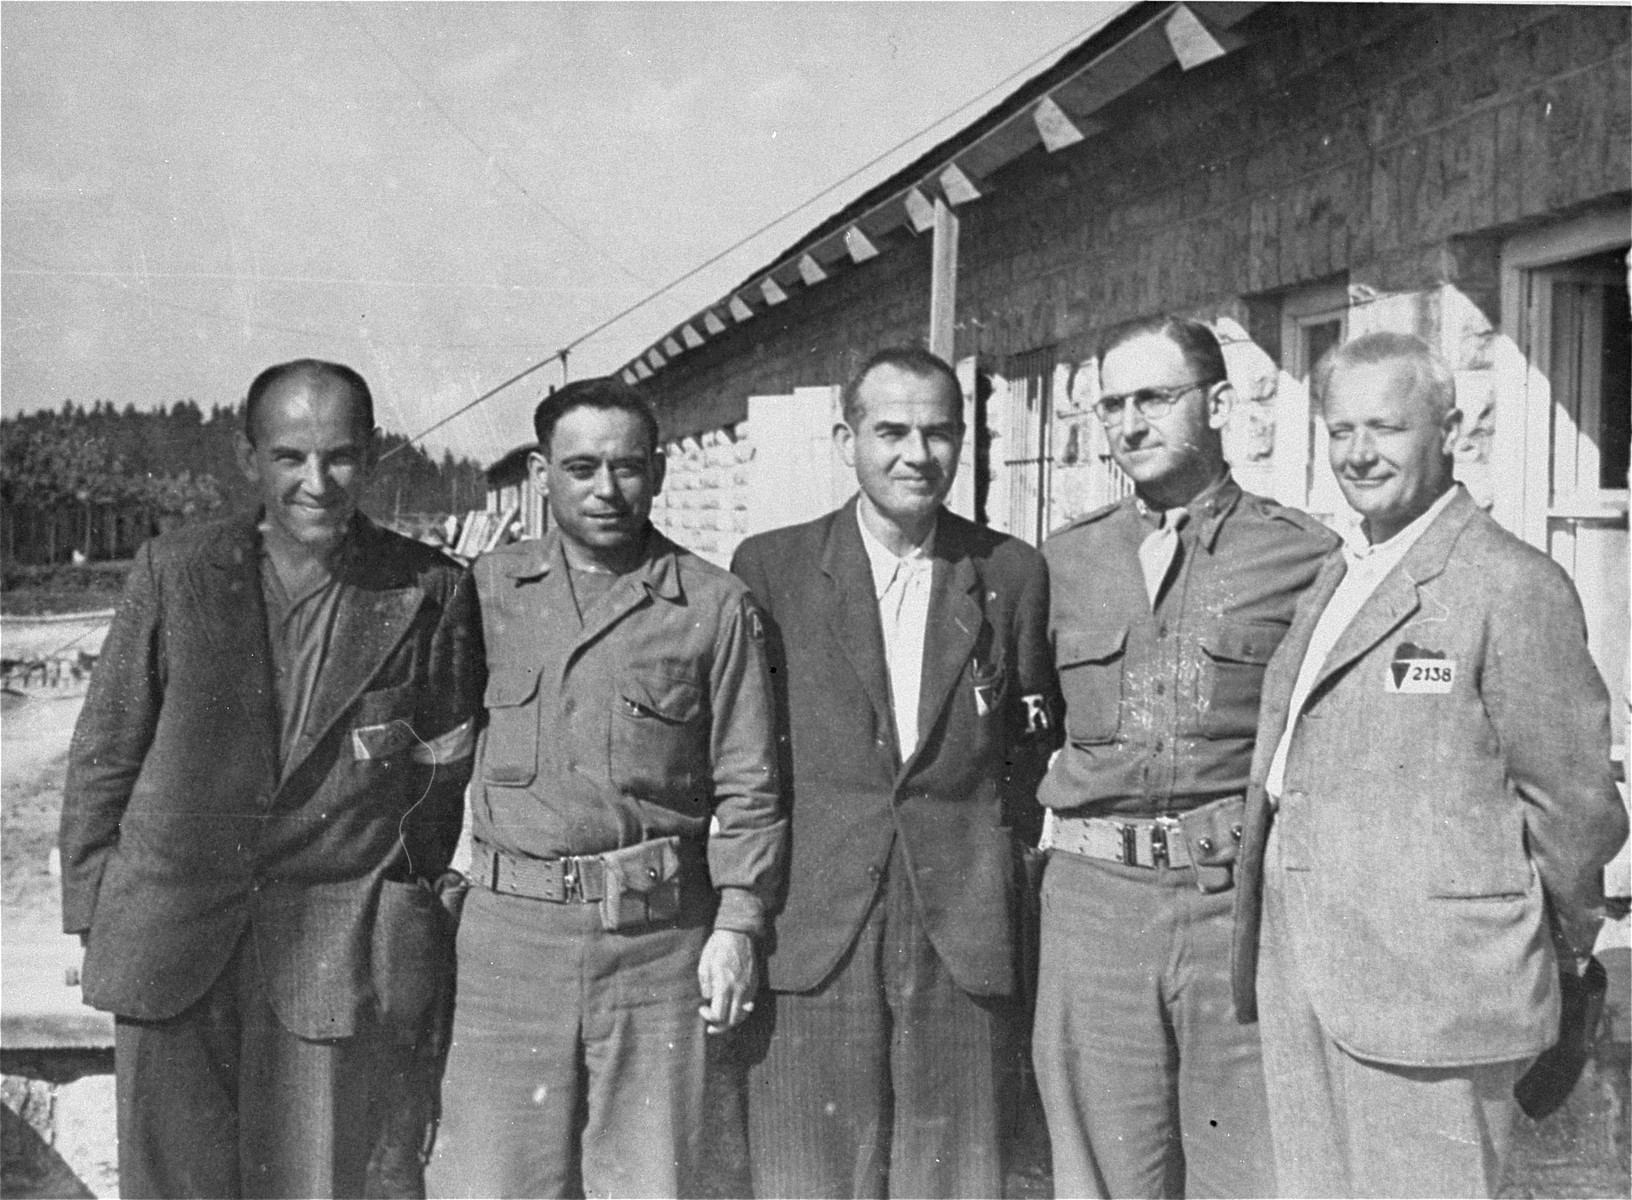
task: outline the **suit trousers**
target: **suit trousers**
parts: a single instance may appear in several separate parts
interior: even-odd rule
[[[1004,1019],[1013,1001],[970,995],[957,986],[921,926],[898,841],[877,896],[854,943],[832,975],[815,991],[766,993],[740,1035],[749,1059],[748,1116],[750,1157],[755,1193],[762,1197],[996,1197],[1002,1193],[998,1093]]]
[[[116,1018],[115,1055],[120,1191],[125,1197],[357,1197],[368,1193],[368,1166],[385,1118],[392,1070],[405,1053],[384,1039],[363,1036],[325,1041],[304,1040],[285,1030],[270,1007],[252,935],[245,936],[221,975],[202,998],[176,1017],[157,1021]]]
[[[696,1194],[703,1112],[705,1049],[697,966],[708,933],[713,898],[706,893],[684,896],[680,921],[617,931],[603,930],[598,905],[532,900],[473,887],[465,902],[458,938],[458,970],[454,1030],[442,1091],[442,1122],[426,1183],[431,1196],[466,1197],[678,1197]]]
[[[1530,1060],[1450,1068],[1418,1068],[1367,1061],[1347,1053],[1324,1030],[1289,950],[1286,894],[1302,885],[1301,873],[1281,870],[1278,838],[1272,826],[1265,853],[1264,902],[1257,985],[1273,1147],[1282,1195],[1301,1197],[1487,1197],[1495,1194],[1510,1141],[1514,1111],[1513,1088]]]
[[[1233,890],[1204,894],[1196,886],[1193,868],[1125,866],[1053,850],[1048,859],[1042,892],[1041,953],[1033,1058],[1052,1145],[1055,1195],[1062,1197],[1268,1196],[1275,1191],[1258,1033],[1235,1019],[1229,982]]]

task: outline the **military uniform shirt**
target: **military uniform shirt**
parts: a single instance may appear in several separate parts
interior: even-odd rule
[[[478,842],[511,855],[543,859],[592,854],[676,834],[707,841],[709,873],[722,898],[715,927],[759,933],[766,902],[777,886],[786,830],[777,789],[773,703],[766,664],[763,621],[754,601],[739,581],[650,530],[645,560],[578,612],[558,534],[513,544],[479,559],[475,568],[488,662],[487,725],[478,747],[472,794],[473,835]]]
[[[1039,801],[1054,809],[1145,816],[1182,812],[1247,788],[1265,665],[1287,631],[1298,595],[1312,582],[1321,559],[1339,543],[1337,537],[1309,515],[1243,491],[1229,475],[1191,501],[1179,535],[1178,554],[1153,607],[1137,555],[1151,529],[1134,497],[1097,511],[1048,539],[1043,548],[1053,582],[1050,627],[1065,712],[1065,745],[1039,790]]]

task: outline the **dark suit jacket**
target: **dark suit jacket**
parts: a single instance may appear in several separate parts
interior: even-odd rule
[[[1236,897],[1235,998],[1238,1014],[1254,1017],[1264,846],[1272,820],[1278,827],[1291,954],[1324,1028],[1345,1050],[1364,1059],[1395,1064],[1450,1067],[1526,1058],[1547,1047],[1559,1031],[1557,945],[1566,953],[1589,952],[1603,913],[1601,869],[1625,838],[1628,820],[1611,775],[1608,694],[1587,650],[1584,617],[1572,584],[1556,564],[1499,527],[1461,491],[1359,610],[1326,659],[1300,714],[1288,714],[1291,693],[1316,623],[1346,569],[1341,553],[1331,556],[1300,603],[1286,637],[1267,670]],[[1279,810],[1270,810],[1262,784],[1288,719],[1300,719],[1289,750]]]
[[[1046,567],[1036,550],[942,510],[937,528],[919,711],[920,744],[908,762],[899,761],[876,598],[853,500],[822,519],[750,538],[738,551],[732,568],[750,587],[773,621],[772,660],[783,702],[792,829],[788,880],[769,956],[769,986],[795,992],[820,986],[855,939],[898,836],[928,937],[961,988],[976,995],[1005,995],[1014,989],[1013,906],[1016,898],[1014,840],[1004,822],[1004,791],[1036,812],[1031,795],[1049,747],[1038,739],[1025,740],[1027,695],[1047,696],[1051,689]]]
[[[138,551],[72,742],[60,833],[65,931],[90,932],[82,982],[87,1003],[129,1017],[158,1020],[178,1014],[207,991],[250,930],[279,1017],[292,1032],[310,1038],[348,1037],[376,1010],[378,906],[420,903],[410,877],[433,878],[447,867],[458,838],[470,758],[457,758],[462,724],[479,712],[483,658],[469,573],[428,547],[374,527],[359,515],[328,660],[323,664],[310,732],[278,770],[278,728],[254,519],[225,521],[163,535]],[[433,746],[442,752],[442,766],[423,764]]]

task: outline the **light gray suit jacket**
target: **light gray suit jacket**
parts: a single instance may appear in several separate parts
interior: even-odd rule
[[[1305,595],[1266,676],[1237,893],[1233,973],[1238,1016],[1253,1020],[1265,842],[1272,822],[1277,824],[1287,910],[1289,952],[1323,1026],[1344,1049],[1366,1060],[1405,1065],[1459,1066],[1525,1058],[1550,1046],[1558,1031],[1558,952],[1589,952],[1602,917],[1602,868],[1625,839],[1628,820],[1611,772],[1608,694],[1587,650],[1584,616],[1572,584],[1556,563],[1503,530],[1460,490],[1341,634],[1298,714],[1278,812],[1270,808],[1262,784],[1286,723],[1293,686],[1314,628],[1346,568],[1335,552]]]

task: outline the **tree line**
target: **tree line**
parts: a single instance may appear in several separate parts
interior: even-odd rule
[[[59,562],[76,551],[88,558],[122,557],[153,532],[252,505],[256,495],[237,467],[236,434],[242,427],[242,405],[213,407],[207,414],[191,399],[151,410],[118,409],[103,400],[86,408],[69,401],[60,409],[0,420],[0,494],[5,514],[4,552],[10,561]],[[486,481],[480,464],[445,451],[439,462],[399,434],[383,434],[380,441],[381,462],[360,500],[364,510],[387,525],[431,514],[458,513],[484,505]]]

